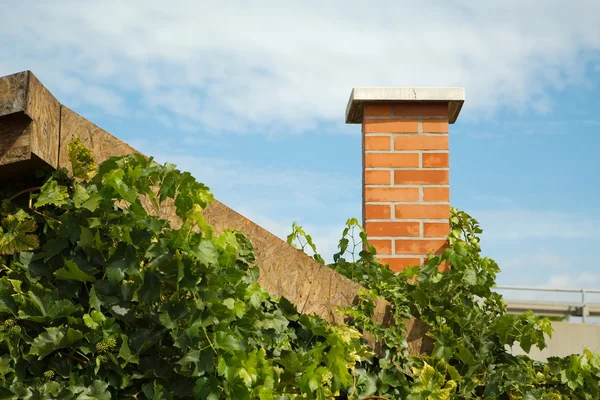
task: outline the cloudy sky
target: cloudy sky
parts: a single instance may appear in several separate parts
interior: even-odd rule
[[[499,284],[600,288],[600,268],[596,251],[600,246],[600,26],[600,2],[596,0],[566,2],[554,0],[460,1],[277,1],[47,1],[39,0],[4,3],[0,17],[0,76],[30,68],[61,101],[105,129],[161,161],[174,162],[210,186],[218,199],[282,237],[289,233],[292,221],[298,221],[314,236],[323,253],[332,254],[347,217],[361,217],[361,161],[360,126],[344,124],[344,112],[351,88],[357,86],[465,86],[467,99],[457,123],[451,127],[451,203],[478,218],[484,229],[484,252],[503,266]]]

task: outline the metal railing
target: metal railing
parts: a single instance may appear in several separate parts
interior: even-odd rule
[[[549,301],[540,301],[518,300],[505,299],[507,303],[507,308],[509,313],[519,313],[528,310],[533,310],[536,314],[546,316],[581,316],[584,323],[586,322],[588,317],[593,316],[593,317],[600,316],[600,303],[588,303],[586,296],[589,294],[600,294],[600,289],[572,289],[550,288],[515,286],[496,286],[495,289],[500,290],[545,292],[564,293],[579,293],[581,296],[581,303]]]

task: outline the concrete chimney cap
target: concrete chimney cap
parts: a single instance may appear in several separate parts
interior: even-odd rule
[[[346,123],[362,123],[363,115],[363,107],[365,103],[378,102],[448,102],[448,119],[451,124],[456,121],[465,99],[465,89],[460,87],[450,88],[410,87],[359,87],[352,90],[346,110]]]

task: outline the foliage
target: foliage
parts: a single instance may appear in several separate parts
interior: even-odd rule
[[[504,348],[518,341],[523,348],[544,347],[544,333],[550,333],[549,323],[530,314],[507,316],[501,297],[491,290],[499,266],[480,255],[478,223],[463,212],[452,211],[450,245],[444,254],[430,257],[425,268],[409,268],[397,275],[376,261],[374,251],[356,220],[349,221],[331,267],[366,287],[358,303],[345,311],[347,324],[333,325],[315,316],[301,315],[286,298],[276,299],[260,288],[252,245],[240,232],[226,231],[216,234],[201,213],[213,199],[209,190],[187,173],[136,154],[108,160],[96,166],[91,153],[77,141],[68,146],[74,178],[60,170],[0,187],[0,310],[0,398],[7,399],[287,399],[376,399],[521,398],[525,399],[598,398],[599,357],[589,352],[541,364],[522,356],[513,357]],[[432,355],[409,357],[402,320],[415,315],[430,326],[429,334],[435,343]],[[371,319],[377,295],[389,300],[396,325],[380,326]],[[316,261],[324,263],[312,240],[297,224],[288,239],[310,248]],[[376,355],[362,337],[368,331],[383,344]],[[180,221],[168,222],[158,216],[174,212]],[[439,265],[452,265],[451,270],[440,272]],[[356,230],[363,243],[354,243]]]
[[[330,267],[366,287],[359,303],[345,311],[349,317],[348,324],[375,335],[383,349],[375,359],[358,364],[357,370],[364,369],[370,382],[368,389],[359,395],[376,395],[386,398],[419,400],[430,399],[597,399],[600,391],[600,356],[588,351],[562,359],[550,358],[547,363],[536,362],[526,356],[513,356],[506,349],[516,344],[528,353],[533,345],[543,350],[546,346],[544,335],[552,336],[550,320],[538,318],[530,311],[520,315],[508,315],[501,296],[492,290],[499,267],[493,260],[482,256],[479,236],[482,231],[477,221],[466,213],[451,208],[449,245],[441,255],[430,254],[423,268],[416,266],[396,274],[375,260],[375,249],[368,243],[366,234],[356,219],[348,220],[339,248]],[[390,301],[392,318],[397,322],[415,317],[429,325],[428,335],[434,342],[431,356],[410,357],[407,352],[406,329],[402,322],[387,328],[376,323],[372,319],[375,301],[378,296]],[[303,243],[303,232],[296,229],[288,238],[290,243],[296,242]],[[316,260],[322,259],[320,255],[314,254]],[[316,253],[315,247],[309,246]]]
[[[203,399],[292,398],[304,393],[313,398],[329,398],[352,384],[354,362],[368,356],[368,350],[360,341],[360,333],[348,326],[333,326],[318,318],[299,314],[286,299],[274,299],[257,284],[258,271],[250,242],[242,234],[226,231],[216,236],[200,212],[213,200],[207,188],[170,164],[162,166],[139,155],[110,159],[96,168],[91,155],[79,142],[69,146],[75,179],[70,179],[60,170],[30,190],[8,188],[1,212],[0,259],[0,342],[0,398],[36,399],[195,398]],[[156,216],[166,207],[172,207],[183,222],[177,230]]]

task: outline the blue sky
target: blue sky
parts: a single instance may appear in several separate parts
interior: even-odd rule
[[[332,254],[347,217],[361,217],[361,161],[360,126],[344,124],[344,112],[351,89],[356,86],[461,86],[466,88],[466,102],[456,124],[450,128],[451,166],[451,203],[475,216],[482,223],[484,252],[501,264],[500,284],[569,287],[600,287],[600,270],[595,252],[600,245],[600,23],[600,1],[575,1],[567,8],[558,0],[487,2],[342,1],[268,2],[217,1],[129,2],[107,0],[90,5],[69,1],[53,2],[38,0],[4,5],[0,21],[0,76],[30,68],[61,101],[100,126],[160,161],[174,162],[210,186],[218,199],[282,237],[296,220],[312,233],[323,253]]]

